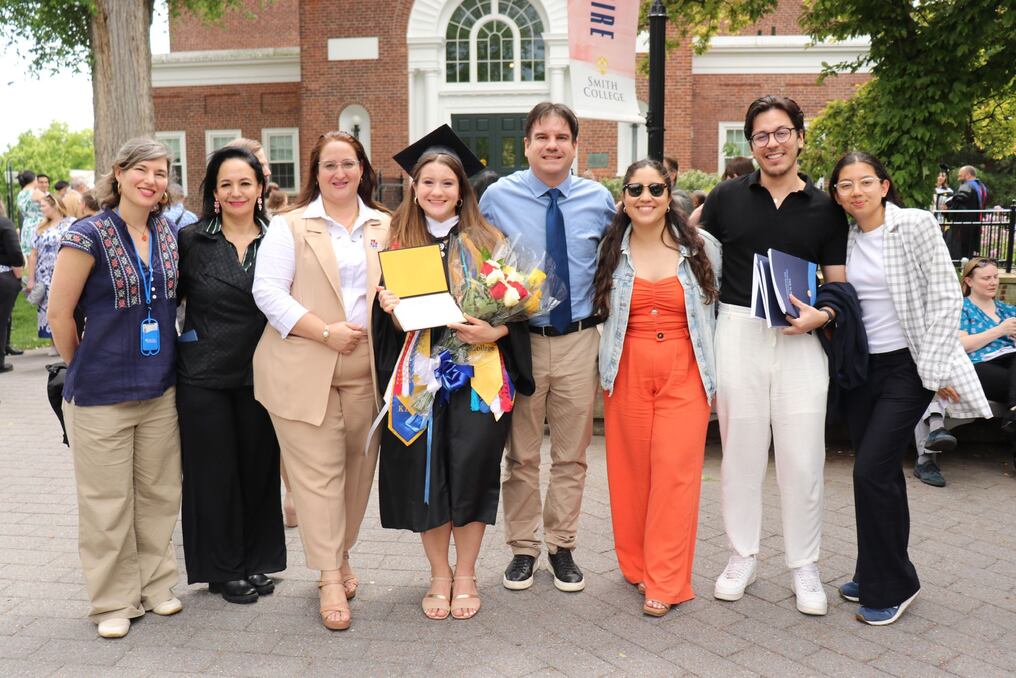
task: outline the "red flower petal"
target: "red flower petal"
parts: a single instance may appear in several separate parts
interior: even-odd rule
[[[494,299],[499,301],[502,300],[508,288],[503,282],[499,282],[490,288],[491,295]]]

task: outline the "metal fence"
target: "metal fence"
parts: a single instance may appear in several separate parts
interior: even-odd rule
[[[1007,273],[1013,269],[1014,235],[1016,228],[1016,200],[1007,208],[998,207],[982,210],[937,210],[933,211],[942,228],[943,234],[954,263],[959,266],[962,260],[977,256],[990,257],[1004,266]]]

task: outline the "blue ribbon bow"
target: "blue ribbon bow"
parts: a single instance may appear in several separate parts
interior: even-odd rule
[[[439,357],[440,362],[434,373],[441,385],[439,395],[443,403],[448,404],[451,393],[465,386],[474,375],[474,369],[472,365],[454,363],[451,352],[447,349],[440,352]]]

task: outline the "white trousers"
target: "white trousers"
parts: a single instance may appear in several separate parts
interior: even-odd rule
[[[780,490],[786,563],[791,569],[815,562],[819,559],[823,505],[824,438],[828,377],[827,359],[817,337],[809,335],[785,335],[780,328],[767,328],[764,320],[751,317],[749,308],[720,303],[715,342],[717,369],[717,410],[723,453],[721,472],[722,510],[726,533],[734,551],[744,557],[759,553],[762,519],[762,487],[767,469],[770,443],[774,445],[777,479]]]

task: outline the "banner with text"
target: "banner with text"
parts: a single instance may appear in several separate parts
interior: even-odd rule
[[[632,0],[568,0],[569,28],[570,78],[572,85],[572,106],[578,117],[626,122],[644,122],[644,116],[640,114],[636,95],[635,72],[636,44],[639,2]]]

